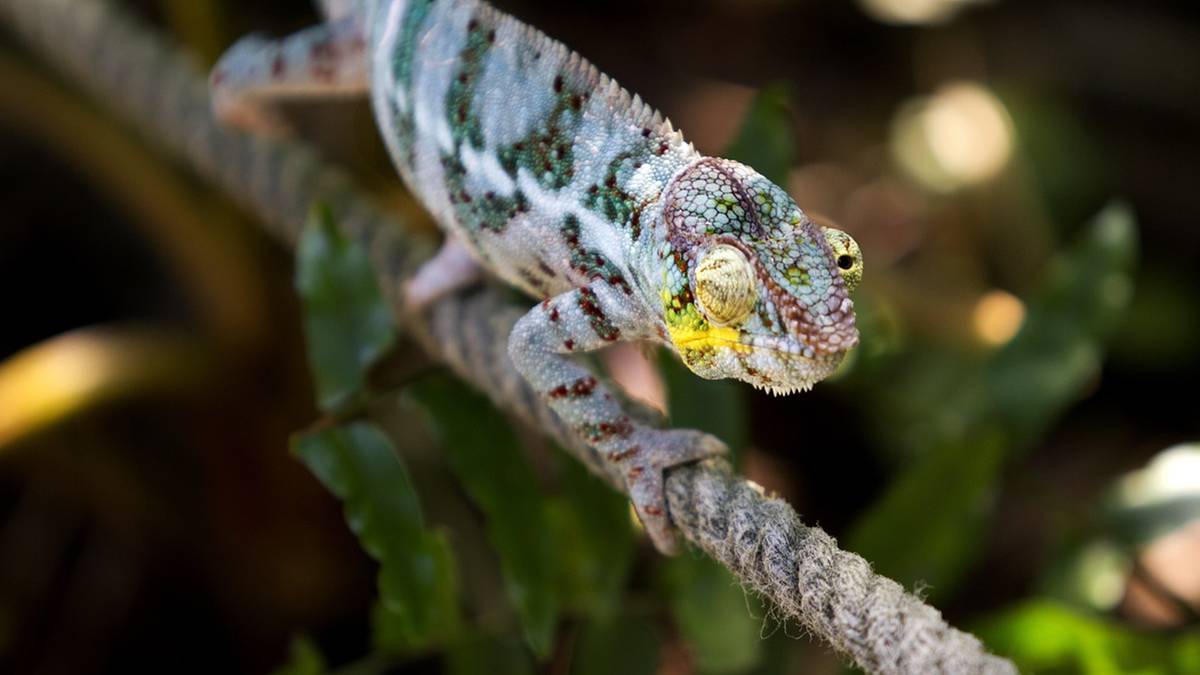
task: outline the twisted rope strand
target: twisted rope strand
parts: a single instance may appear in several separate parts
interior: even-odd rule
[[[382,288],[394,307],[400,308],[399,284],[432,252],[432,241],[412,233],[376,205],[345,172],[321,162],[311,150],[298,143],[254,138],[220,128],[211,117],[206,82],[195,64],[161,38],[103,0],[0,0],[0,14],[29,45],[144,131],[260,216],[273,234],[293,246],[312,203],[328,204],[344,231],[368,249]],[[835,541],[820,529],[803,525],[793,508],[734,475],[726,461],[713,460],[672,470],[667,477],[668,503],[673,520],[688,539],[732,570],[743,583],[771,600],[782,611],[869,672],[890,674],[963,673],[1015,673],[1012,663],[987,653],[976,638],[950,627],[935,610],[891,580],[874,573],[862,557],[838,549]],[[620,476],[590,449],[582,445],[515,372],[507,359],[506,336],[521,313],[495,288],[445,298],[420,317],[397,314],[397,321],[415,334],[429,352],[489,396],[500,407],[551,436],[617,489],[624,487]]]

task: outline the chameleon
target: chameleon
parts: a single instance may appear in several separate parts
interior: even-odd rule
[[[213,111],[226,125],[268,133],[288,133],[277,102],[304,97],[368,96],[381,134],[401,178],[446,234],[441,250],[407,284],[406,300],[416,312],[441,295],[490,274],[540,300],[517,322],[507,340],[513,366],[582,441],[620,469],[635,510],[656,548],[670,555],[680,548],[663,493],[665,470],[726,452],[721,440],[696,430],[660,429],[637,420],[579,355],[628,342],[666,345],[695,374],[706,379],[735,378],[777,395],[802,391],[832,374],[859,339],[851,294],[863,276],[862,252],[849,234],[814,222],[781,188],[745,164],[700,154],[665,117],[564,45],[480,0],[323,0],[324,23],[278,40],[252,34],[235,43],[211,71]]]

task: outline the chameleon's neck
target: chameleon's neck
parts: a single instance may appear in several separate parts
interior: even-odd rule
[[[705,157],[688,145],[677,152],[669,153],[663,157],[650,160],[626,182],[623,188],[641,203],[640,220],[646,224],[635,236],[634,229],[625,230],[629,233],[629,260],[639,289],[648,306],[662,306],[679,280],[671,277],[683,274],[678,256],[682,254],[674,244],[664,214],[671,187],[681,174]]]

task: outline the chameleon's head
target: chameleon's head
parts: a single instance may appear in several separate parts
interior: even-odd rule
[[[782,189],[748,167],[729,160],[705,158],[685,169],[669,186],[664,198],[663,215],[669,235],[662,251],[664,317],[671,342],[689,368],[705,379],[737,378],[779,395],[806,389],[832,373],[858,339],[850,293],[862,277],[862,257],[856,242],[846,233],[814,224]]]

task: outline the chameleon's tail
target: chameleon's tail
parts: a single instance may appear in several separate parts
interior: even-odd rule
[[[263,139],[224,129],[213,119],[206,79],[194,60],[106,0],[0,0],[0,18],[34,49],[145,133],[151,141],[165,147],[265,219],[275,234],[289,243],[294,243],[312,205],[318,201],[330,209],[345,232],[367,245],[380,271],[387,271],[391,285],[411,271],[428,255],[427,244],[420,240],[403,240],[405,229],[354,187],[346,172],[322,162],[310,148],[295,142]],[[354,3],[330,2],[330,9]]]

